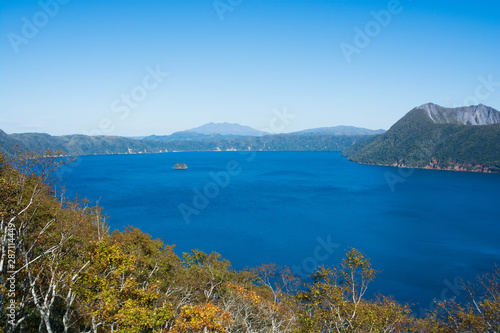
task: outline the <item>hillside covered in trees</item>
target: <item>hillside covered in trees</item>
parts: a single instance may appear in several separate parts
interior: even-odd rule
[[[16,156],[8,159],[0,155],[0,244],[1,248],[0,271],[0,332],[278,332],[498,332],[500,328],[500,271],[480,277],[476,284],[462,283],[470,295],[469,304],[459,304],[452,301],[438,302],[437,306],[422,318],[413,314],[410,307],[386,296],[370,297],[369,288],[377,273],[363,253],[355,249],[347,249],[345,259],[336,267],[321,267],[311,275],[311,281],[304,282],[293,275],[289,269],[271,264],[239,271],[232,269],[229,262],[216,253],[207,254],[194,249],[190,253],[176,254],[174,245],[167,245],[131,226],[121,231],[110,232],[101,208],[84,201],[65,201],[63,193],[55,192],[51,179],[52,172],[63,162],[55,158],[40,158],[32,155]]]
[[[430,103],[413,109],[397,122],[386,132],[378,136],[372,136],[344,150],[343,155],[347,156],[349,160],[359,163],[421,168],[489,172],[500,172],[500,112],[482,105],[451,109],[445,108]]]
[[[151,136],[140,140],[116,136],[92,136],[80,135],[54,136],[39,133],[7,134],[0,130],[0,152],[6,155],[14,155],[17,149],[40,151],[52,150],[59,151],[64,155],[78,156],[85,155],[144,153],[155,153],[177,151],[215,151],[238,150],[269,151],[341,151],[357,142],[370,136],[362,136],[358,135],[346,136],[319,134],[283,134],[277,135],[236,137],[221,136],[185,137],[178,135],[172,135],[168,138]]]

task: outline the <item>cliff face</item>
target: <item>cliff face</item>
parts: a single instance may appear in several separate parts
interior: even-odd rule
[[[481,164],[459,163],[455,162],[448,166],[442,166],[442,164],[434,158],[430,163],[430,164],[424,167],[424,169],[450,170],[451,171],[462,171],[479,172],[490,173],[495,172],[495,170],[487,166]]]
[[[361,142],[347,149],[343,152],[350,160],[360,163],[407,167],[465,171],[500,172],[500,112],[488,107],[481,105],[451,109],[429,103],[415,108],[409,112],[397,122],[385,133],[372,139]]]
[[[480,104],[475,106],[471,106],[455,108],[445,108],[432,103],[428,103],[414,109],[425,111],[428,117],[436,124],[447,124],[470,125],[488,125],[500,123],[500,112],[490,107]]]

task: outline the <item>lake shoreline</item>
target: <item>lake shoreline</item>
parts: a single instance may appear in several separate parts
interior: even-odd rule
[[[448,167],[442,167],[438,165],[436,160],[433,160],[430,164],[423,167],[415,166],[409,166],[403,163],[394,162],[393,164],[372,163],[368,163],[353,161],[342,155],[342,151],[299,151],[271,150],[197,150],[193,151],[189,150],[190,151],[174,151],[152,152],[137,152],[115,153],[109,153],[86,155],[62,155],[58,157],[73,157],[96,156],[119,155],[144,155],[157,154],[180,153],[205,153],[216,152],[220,153],[237,152],[295,152],[299,153],[302,152],[331,152],[340,153],[342,157],[344,157],[350,162],[363,165],[382,166],[410,169],[423,169],[427,170],[450,171],[482,173],[496,174],[500,173],[500,170],[498,171],[491,170],[491,168],[480,164],[474,165],[458,163]]]
[[[494,171],[487,167],[483,165],[476,165],[474,169],[469,169],[466,167],[471,165],[456,164],[455,166],[443,167],[433,164],[432,163],[423,167],[415,166],[410,166],[403,164],[399,164],[396,162],[392,164],[366,163],[349,160],[349,161],[357,164],[377,166],[381,166],[401,168],[408,169],[417,169],[430,170],[447,171],[466,172],[481,173],[496,174],[500,173],[500,171]]]

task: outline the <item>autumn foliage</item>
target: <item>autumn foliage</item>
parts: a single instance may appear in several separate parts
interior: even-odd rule
[[[66,201],[62,192],[54,192],[50,176],[61,164],[61,158],[25,155],[8,162],[0,155],[0,332],[173,332],[410,332],[500,332],[500,273],[498,269],[472,283],[462,283],[469,296],[469,303],[462,304],[452,301],[438,302],[435,308],[423,317],[413,314],[410,307],[386,296],[371,297],[367,290],[377,274],[363,253],[355,249],[347,249],[345,259],[336,267],[321,267],[312,274],[310,283],[304,283],[287,268],[270,264],[243,271],[234,271],[230,263],[217,253],[206,253],[196,250],[177,256],[174,245],[167,245],[132,227],[110,233],[100,207],[92,206],[84,200]]]

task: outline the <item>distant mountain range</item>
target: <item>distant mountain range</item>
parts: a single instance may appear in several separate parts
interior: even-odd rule
[[[176,141],[186,140],[191,141],[197,141],[218,140],[222,140],[233,139],[241,137],[241,136],[229,134],[225,135],[215,133],[213,134],[203,134],[195,132],[187,131],[182,131],[180,132],[176,132],[170,135],[153,135],[140,138],[140,140],[149,141],[163,142]]]
[[[259,131],[250,127],[234,123],[214,123],[212,122],[195,128],[177,132],[170,135],[154,135],[135,138],[139,140],[162,142],[168,142],[185,140],[196,141],[226,140],[249,136],[260,136],[269,135],[270,133]]]
[[[489,172],[500,172],[500,112],[490,107],[482,105],[454,108],[445,108],[435,104],[429,103],[413,109],[397,122],[385,133],[377,136],[373,136],[346,149],[343,153],[350,160],[359,163],[435,169]]]
[[[220,134],[221,135],[247,136],[259,136],[270,135],[271,133],[260,131],[248,126],[244,126],[236,123],[226,123],[228,122],[220,123],[216,123],[210,122],[210,123],[185,131],[186,132],[193,132],[206,135]]]
[[[324,127],[304,130],[296,132],[290,134],[312,134],[335,135],[345,135],[349,136],[354,135],[372,135],[381,134],[386,131],[381,129],[377,130],[373,130],[355,127],[349,126],[338,126],[334,127]]]
[[[224,123],[209,123],[202,126],[184,131],[176,132],[170,135],[160,136],[155,135],[139,138],[148,141],[164,141],[164,142],[180,140],[192,140],[199,141],[212,140],[235,139],[242,137],[251,136],[259,137],[273,134],[257,130],[248,126],[243,126],[238,124]],[[301,135],[305,134],[312,135],[353,136],[374,135],[384,133],[384,130],[373,130],[349,126],[338,126],[334,127],[325,127],[312,129],[308,129],[297,132],[290,133],[287,135]]]
[[[51,136],[47,134],[35,133],[7,134],[0,129],[0,152],[8,155],[12,154],[17,150],[25,150],[36,151],[41,153],[48,150],[55,151],[60,151],[64,154],[77,156],[78,155],[109,154],[136,152],[159,152],[164,149],[162,145],[154,142],[146,142],[129,138],[114,136],[91,136],[81,135]]]
[[[66,155],[120,154],[141,153],[153,153],[177,151],[221,151],[242,150],[265,151],[341,151],[368,136],[361,135],[351,135],[315,134],[301,133],[272,135],[262,131],[258,131],[250,127],[226,123],[218,124],[210,123],[194,129],[174,133],[170,135],[128,138],[115,136],[91,136],[79,135],[51,136],[47,134],[36,133],[8,134],[0,130],[0,151],[5,154],[13,154],[17,149],[43,152],[47,150],[58,151]],[[367,133],[371,130],[359,129],[359,133]]]
[[[358,163],[419,168],[488,172],[500,172],[500,112],[490,107],[482,105],[454,108],[445,108],[429,102],[413,109],[392,126],[387,132],[346,126],[329,127],[310,129],[292,133],[275,135],[237,124],[221,123],[211,123],[185,131],[177,132],[170,135],[135,138],[128,138],[112,136],[89,136],[81,135],[53,136],[37,133],[7,134],[0,130],[0,151],[7,155],[13,153],[16,148],[34,150],[41,152],[47,150],[60,150],[63,154],[74,155],[148,153],[179,151],[217,151],[240,150],[265,151],[340,151],[350,160]]]

